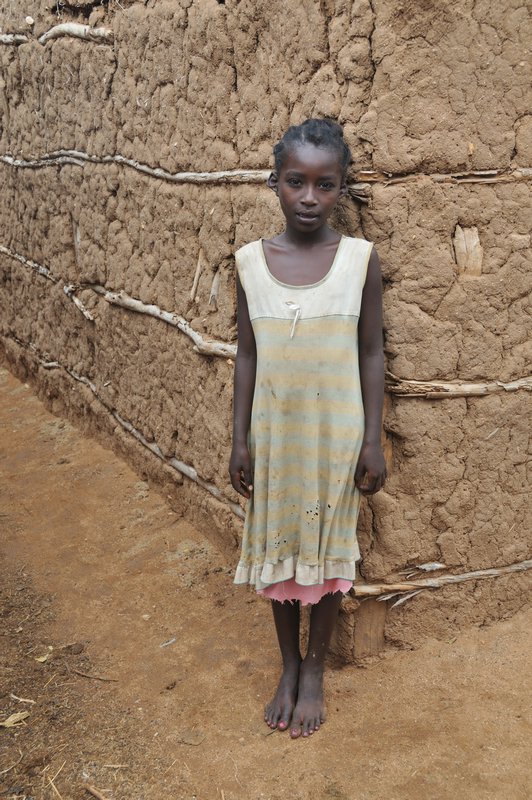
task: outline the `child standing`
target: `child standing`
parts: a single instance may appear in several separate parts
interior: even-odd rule
[[[232,487],[249,500],[241,556],[234,583],[252,583],[271,603],[284,668],[276,693],[265,709],[265,720],[271,728],[288,729],[292,738],[313,734],[324,720],[323,681],[324,663],[342,596],[352,586],[359,553],[356,530],[360,494],[373,494],[381,488],[387,475],[380,441],[384,382],[380,266],[371,242],[339,235],[326,223],[339,198],[346,194],[346,173],[351,157],[340,126],[329,120],[311,119],[289,129],[274,149],[275,167],[267,183],[277,195],[287,224],[283,233],[271,239],[254,241],[237,251],[238,349],[235,370],[233,446],[230,463]],[[307,654],[302,660],[299,644],[300,604],[312,603]]]

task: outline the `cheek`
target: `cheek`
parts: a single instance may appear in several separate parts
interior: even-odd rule
[[[335,194],[333,195],[328,195],[325,200],[324,198],[323,205],[324,207],[330,210],[332,210],[336,205],[340,197]]]

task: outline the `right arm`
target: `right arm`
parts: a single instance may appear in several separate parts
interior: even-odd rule
[[[250,424],[256,373],[256,348],[255,339],[249,315],[247,298],[237,275],[237,310],[238,344],[234,375],[233,424],[233,442],[229,468],[232,487],[245,498],[249,498],[253,488],[252,481],[251,459],[248,447],[247,440]]]

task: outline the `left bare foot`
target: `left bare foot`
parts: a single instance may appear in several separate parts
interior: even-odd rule
[[[323,665],[310,665],[304,660],[300,667],[299,680],[298,699],[292,717],[290,725],[290,738],[307,737],[318,731],[326,717],[323,693]]]

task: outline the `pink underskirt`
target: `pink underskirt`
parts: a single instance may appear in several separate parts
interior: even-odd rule
[[[296,583],[295,578],[272,584],[256,592],[267,598],[280,602],[289,601],[293,602],[300,601],[302,605],[317,604],[322,598],[326,594],[339,592],[346,593],[351,589],[353,582],[346,579],[325,579],[323,584],[318,584],[310,586],[306,586]]]

